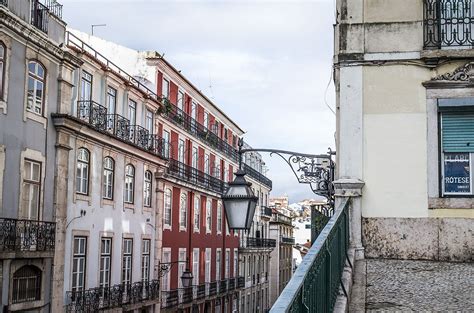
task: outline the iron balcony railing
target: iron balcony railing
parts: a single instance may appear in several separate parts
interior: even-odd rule
[[[178,293],[178,289],[174,289],[176,290],[162,291],[161,304],[161,308],[169,308],[174,307],[178,305],[178,298],[179,300]]]
[[[163,99],[164,106],[161,112],[164,117],[174,124],[184,129],[194,136],[213,148],[223,153],[236,162],[239,162],[239,155],[237,150],[229,144],[220,138],[213,132],[186,113],[174,105],[170,103],[168,99]]]
[[[191,303],[193,300],[193,287],[188,287],[186,288],[182,288],[178,289],[178,300],[179,304],[184,304]]]
[[[280,213],[276,212],[277,213],[272,213],[272,217],[271,221],[281,223],[283,223],[291,226],[292,224],[292,220],[291,218]]]
[[[244,237],[243,239],[242,237],[243,245],[244,247],[251,248],[272,248],[276,247],[276,240],[274,239],[261,238],[251,237]]]
[[[295,243],[295,238],[293,237],[281,236],[280,242],[284,244],[289,244],[294,245]]]
[[[237,288],[240,289],[245,287],[245,278],[241,276],[240,276],[238,277],[237,278]]]
[[[270,188],[272,188],[272,181],[264,175],[251,167],[248,164],[242,163],[242,168],[245,172],[248,175],[254,179],[265,185]]]
[[[272,209],[268,207],[264,206],[261,206],[261,216],[269,218],[271,218],[272,214]]]
[[[346,255],[349,244],[349,200],[345,199],[339,206],[304,258],[291,279],[273,306],[270,312],[276,313],[287,312],[332,312],[335,304],[345,263]]]
[[[215,281],[213,282],[206,283],[207,294],[206,292],[206,294],[208,297],[213,296],[217,294],[217,282]]]
[[[130,121],[124,117],[118,114],[108,114],[106,107],[103,106],[91,100],[85,100],[77,102],[77,118],[89,125],[92,128],[98,131],[114,137],[119,140],[137,147],[162,158],[167,158],[168,145],[163,138],[151,133],[150,131],[139,125],[130,125]]]
[[[43,4],[38,1],[40,0],[32,0],[31,5],[31,24],[46,34],[48,31],[49,13],[49,9]]]
[[[213,191],[217,193],[222,194],[226,191],[228,185],[221,180],[183,163],[174,159],[170,159],[169,162],[168,173],[172,176],[179,179],[200,187]]]
[[[218,289],[219,294],[223,294],[227,292],[227,281],[226,279],[219,281],[219,291]]]
[[[62,13],[63,5],[59,3],[55,0],[43,0],[44,4],[48,9],[50,13],[61,19],[62,19]]]
[[[99,287],[81,291],[68,291],[66,294],[67,299],[66,312],[94,312],[121,307],[124,305],[139,303],[145,301],[159,299],[159,280],[152,280],[150,281],[142,281],[131,284],[120,284],[107,287]]]
[[[235,290],[236,286],[235,282],[235,278],[229,278],[228,281],[227,289],[229,292]]]
[[[0,5],[7,6],[8,6],[8,0],[0,0]]]
[[[0,218],[0,252],[29,251],[54,251],[55,245],[55,223],[42,221],[20,219]]]
[[[424,6],[424,49],[441,49],[451,47],[474,49],[474,2],[471,0],[423,0]]]
[[[193,296],[194,300],[198,300],[202,299],[206,297],[206,284],[200,284],[202,285],[197,285],[193,286]]]

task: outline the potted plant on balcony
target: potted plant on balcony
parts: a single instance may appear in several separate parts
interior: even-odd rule
[[[160,106],[158,110],[157,111],[158,114],[162,114],[163,113],[167,115],[172,111],[172,105],[169,99],[167,98],[162,98],[162,102],[163,106]]]

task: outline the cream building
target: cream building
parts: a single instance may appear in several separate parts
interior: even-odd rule
[[[474,167],[474,42],[474,3],[470,0],[338,0],[335,39],[334,74],[337,96],[337,176],[336,189],[342,186],[357,189],[364,185],[361,197],[353,201],[352,234],[358,251],[357,256],[414,259],[451,260],[455,261],[472,260],[472,229],[474,213],[474,187],[472,183]]]

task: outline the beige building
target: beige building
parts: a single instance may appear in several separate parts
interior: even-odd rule
[[[335,33],[335,55],[334,59],[337,106],[337,168],[338,186],[358,188],[364,185],[361,197],[353,201],[352,235],[356,245],[358,258],[367,257],[448,260],[456,261],[472,260],[472,219],[474,215],[474,187],[472,183],[474,166],[474,51],[473,31],[474,3],[470,0],[452,1],[448,0],[338,0]]]
[[[275,197],[271,197],[269,200],[269,205],[278,209],[283,208],[288,208],[289,202],[288,196],[284,195],[286,196]]]
[[[273,304],[285,287],[291,278],[293,273],[293,246],[295,243],[295,239],[293,235],[293,230],[292,219],[289,215],[282,214],[279,210],[274,208],[270,222],[270,238],[275,239],[276,241],[276,248],[271,252],[270,261],[270,280],[270,303]]]

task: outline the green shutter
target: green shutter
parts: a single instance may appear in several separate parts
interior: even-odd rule
[[[443,152],[474,152],[474,113],[467,112],[465,113],[442,113],[442,120],[441,124],[442,132],[442,142]]]

